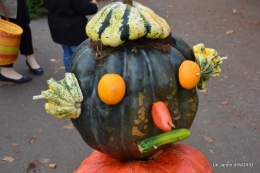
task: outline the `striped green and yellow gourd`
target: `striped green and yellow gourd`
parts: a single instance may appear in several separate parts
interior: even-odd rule
[[[106,46],[116,47],[122,44],[128,40],[136,40],[142,37],[146,37],[152,39],[163,39],[170,35],[170,28],[166,21],[153,12],[151,9],[138,3],[134,1],[132,6],[118,1],[113,3],[109,4],[101,9],[88,23],[86,27],[86,33],[92,40],[96,41],[100,41]]]

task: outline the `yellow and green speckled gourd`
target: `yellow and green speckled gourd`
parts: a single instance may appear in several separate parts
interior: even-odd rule
[[[71,118],[77,118],[80,116],[81,112],[81,103],[83,100],[83,96],[77,80],[74,74],[72,73],[65,73],[65,78],[59,81],[57,81],[52,78],[47,81],[47,82],[49,89],[45,91],[42,91],[40,96],[34,96],[33,99],[45,98],[49,102],[45,104],[45,108],[46,112],[55,116],[60,119]]]

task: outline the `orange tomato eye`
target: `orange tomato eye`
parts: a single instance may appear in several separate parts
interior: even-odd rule
[[[117,74],[104,74],[106,75],[102,76],[98,84],[98,93],[99,97],[105,104],[112,105],[119,103],[123,98],[125,94],[126,90],[126,87],[124,79],[119,75]]]

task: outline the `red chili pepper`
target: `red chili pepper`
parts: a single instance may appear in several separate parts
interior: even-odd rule
[[[160,101],[153,104],[151,112],[153,120],[156,126],[160,129],[165,132],[171,131],[173,127],[174,128],[175,128],[174,124],[173,124],[171,116],[167,106],[164,102],[163,102]]]

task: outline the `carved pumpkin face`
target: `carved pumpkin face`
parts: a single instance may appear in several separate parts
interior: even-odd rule
[[[186,59],[195,61],[192,51],[186,43],[178,37],[174,37],[176,42],[175,47],[171,46],[169,51],[165,53],[154,49],[149,50],[132,46],[123,47],[115,49],[106,58],[99,67],[99,62],[96,58],[95,52],[89,45],[91,40],[87,40],[80,45],[72,58],[70,72],[74,73],[77,78],[84,97],[82,104],[80,117],[72,120],[75,126],[86,143],[91,147],[97,150],[105,153],[114,158],[129,159],[140,159],[152,155],[154,151],[144,154],[140,153],[137,146],[138,141],[162,133],[153,122],[151,112],[152,104],[158,101],[164,102],[168,104],[168,108],[176,128],[189,128],[193,122],[198,106],[198,98],[196,89],[186,90],[180,86],[178,79],[178,70],[181,63]],[[121,101],[113,105],[106,104],[100,98],[98,94],[98,84],[102,77],[107,74],[117,74],[121,76],[125,82],[126,90],[125,94]]]

